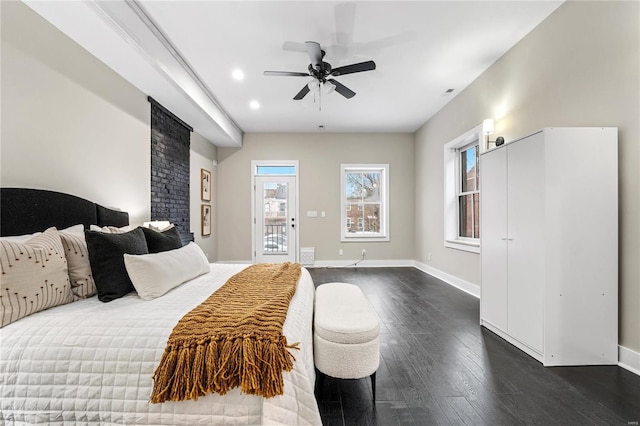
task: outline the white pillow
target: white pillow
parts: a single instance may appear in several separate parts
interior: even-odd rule
[[[65,251],[68,267],[69,278],[72,291],[76,300],[93,296],[97,292],[90,265],[87,245],[85,240],[84,229],[84,225],[80,224],[65,229],[58,232]]]
[[[152,254],[136,255],[124,254],[124,263],[130,279],[140,298],[144,300],[150,300],[162,296],[170,290],[189,280],[206,273],[210,272],[210,265],[205,255],[198,245],[192,242],[181,248]]]
[[[83,224],[79,224],[60,230],[58,230],[58,232],[62,232],[74,234],[83,235],[84,237],[84,226]]]
[[[98,231],[98,232],[114,234],[120,233],[124,233],[132,230],[132,227],[128,225],[119,228],[114,226],[108,226],[100,227],[96,225],[90,225],[90,230],[93,231]]]
[[[56,228],[52,227],[23,243],[12,241],[0,240],[0,261],[2,272],[2,291],[0,298],[2,305],[0,311],[0,328],[31,314],[56,306],[68,303],[73,301],[73,295],[70,287],[66,260],[62,244]]]

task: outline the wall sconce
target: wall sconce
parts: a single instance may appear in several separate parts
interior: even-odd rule
[[[494,133],[494,123],[493,119],[484,119],[482,125],[483,133],[486,137],[486,147],[487,151],[492,143],[496,147],[500,146],[504,144],[504,138],[500,136],[494,141],[489,141],[489,136]]]

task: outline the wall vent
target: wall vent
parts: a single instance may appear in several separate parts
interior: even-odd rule
[[[300,250],[300,263],[305,266],[313,266],[315,263],[315,248],[313,247],[302,247]]]

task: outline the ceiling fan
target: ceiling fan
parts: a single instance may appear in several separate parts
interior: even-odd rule
[[[308,67],[308,72],[268,71],[264,71],[264,76],[288,76],[311,77],[315,79],[306,85],[294,96],[293,100],[302,100],[312,89],[321,85],[329,85],[329,90],[334,90],[343,96],[348,99],[352,98],[356,93],[331,77],[335,77],[353,73],[375,70],[376,66],[375,61],[368,61],[335,68],[332,68],[330,64],[323,61],[325,55],[325,51],[321,49],[320,44],[312,41],[306,41],[305,45],[311,61]]]

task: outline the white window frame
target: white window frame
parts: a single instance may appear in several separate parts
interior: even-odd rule
[[[459,224],[458,188],[461,188],[460,157],[461,149],[465,148],[474,143],[478,145],[478,149],[482,150],[484,140],[482,123],[444,145],[444,246],[450,248],[476,253],[480,253],[480,238],[466,238],[460,237]]]
[[[389,164],[341,164],[340,189],[341,199],[341,242],[366,242],[389,241],[389,180]],[[380,196],[382,220],[380,224],[381,229],[380,233],[370,234],[348,233],[346,225],[346,214],[348,203],[346,197],[346,176],[347,172],[354,172],[371,171],[381,172],[381,181]]]

